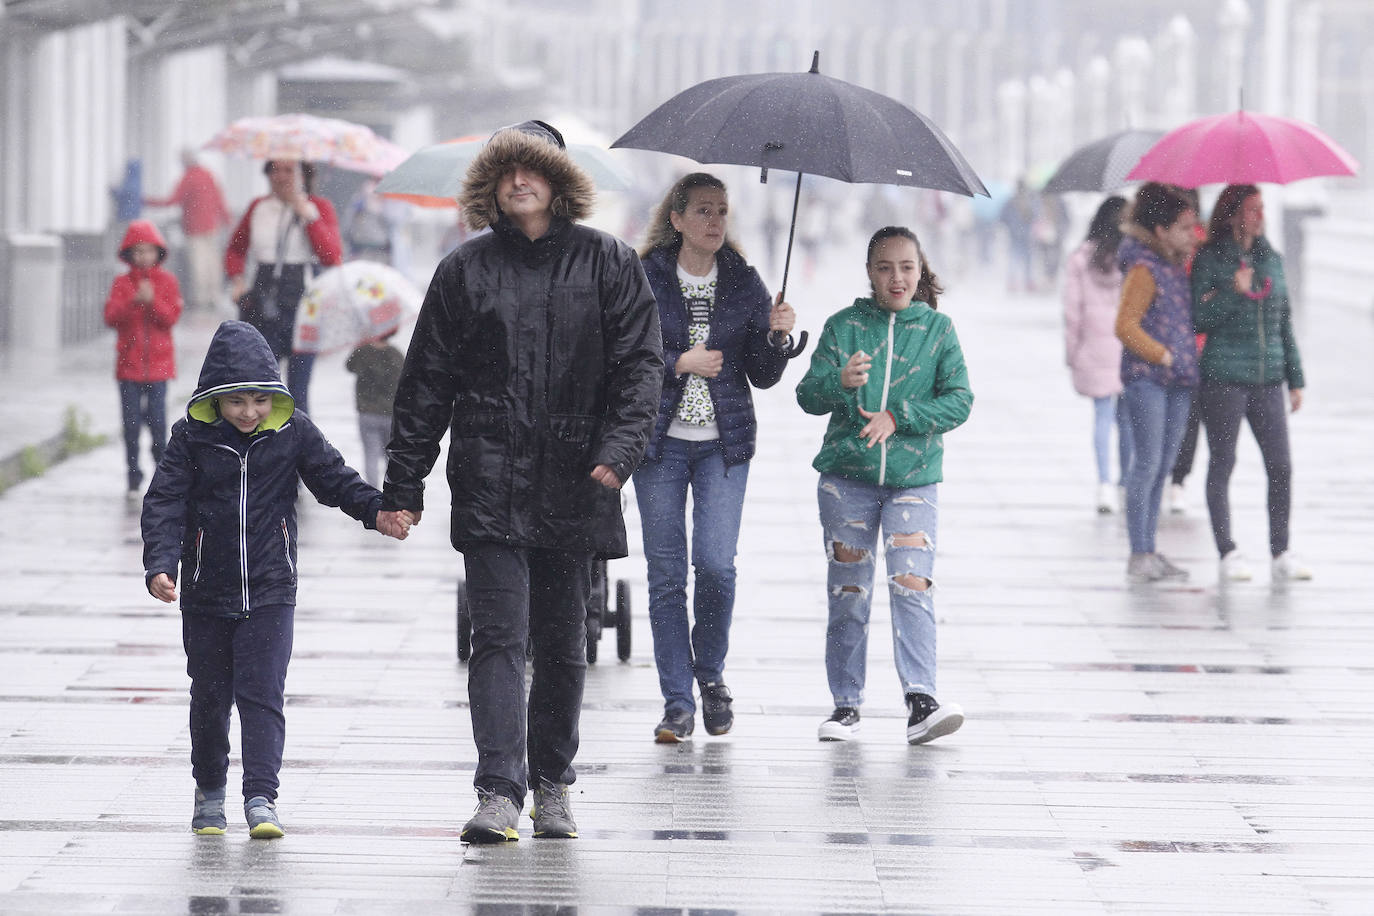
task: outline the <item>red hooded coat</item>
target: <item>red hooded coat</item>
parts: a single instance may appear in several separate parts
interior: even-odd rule
[[[167,253],[166,244],[155,225],[145,219],[131,222],[119,249],[119,257],[130,264],[130,270],[114,279],[105,307],[104,322],[118,333],[116,352],[116,379],[143,383],[165,381],[175,376],[175,356],[171,329],[182,313],[182,299],[175,276],[159,266]],[[159,264],[147,269],[132,266],[131,249],[137,243],[151,243],[159,249]],[[141,300],[138,295],[140,284],[145,279],[151,282],[153,296],[150,302]]]

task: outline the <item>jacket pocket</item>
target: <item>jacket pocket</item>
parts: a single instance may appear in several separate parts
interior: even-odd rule
[[[203,545],[205,532],[203,528],[197,530],[195,545],[195,564],[191,582],[195,583],[199,581],[202,567]]]
[[[291,543],[286,519],[282,518],[280,522],[280,527],[282,535],[284,556],[290,576],[294,580],[296,576],[296,572],[291,554]]]
[[[549,417],[549,434],[545,442],[541,494],[553,517],[588,516],[593,510],[597,483],[591,479],[593,442],[595,438],[598,421],[596,417],[580,415],[556,414]]]

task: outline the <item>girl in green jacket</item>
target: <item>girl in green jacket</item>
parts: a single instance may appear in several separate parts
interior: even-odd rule
[[[820,472],[818,499],[829,567],[826,667],[836,710],[819,728],[819,740],[847,740],[858,731],[866,670],[867,637],[879,526],[883,529],[896,665],[908,708],[907,741],[917,745],[958,730],[965,716],[959,706],[935,701],[936,633],[931,593],[937,518],[937,484],[942,478],[942,434],[965,422],[973,400],[960,347],[951,320],[935,310],[941,288],[911,230],[899,226],[879,229],[869,243],[867,264],[873,297],[859,299],[827,321],[808,371],[796,389],[798,402],[807,413],[831,416],[823,444],[812,465]]]

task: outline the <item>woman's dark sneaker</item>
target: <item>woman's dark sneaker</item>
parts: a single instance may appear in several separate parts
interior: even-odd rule
[[[931,696],[919,693],[906,695],[906,703],[909,714],[906,734],[908,743],[914,745],[922,744],[952,733],[960,728],[964,721],[964,714],[962,708],[952,703],[941,705]]]
[[[284,831],[277,816],[274,803],[264,796],[256,796],[245,801],[245,817],[250,829],[250,837],[257,839],[276,839],[284,836]]]
[[[860,714],[858,709],[853,707],[837,707],[829,718],[821,724],[818,730],[818,739],[822,741],[844,741],[849,740],[856,735],[860,728]]]
[[[690,711],[673,712],[669,710],[655,729],[655,742],[667,744],[679,743],[687,739],[692,733],[694,729],[694,712]]]
[[[727,686],[722,683],[701,683],[699,688],[702,702],[703,724],[708,734],[715,736],[728,733],[733,725],[732,696]]]
[[[534,790],[530,815],[534,822],[534,837],[539,838],[561,838],[565,839],[578,838],[577,828],[571,812],[567,786],[551,782],[541,778]]]
[[[475,813],[464,826],[460,835],[460,841],[472,844],[492,844],[519,840],[518,821],[520,812],[514,801],[506,796],[478,788],[479,802]]]
[[[195,791],[192,823],[191,828],[194,833],[201,835],[225,835],[227,827],[227,821],[224,809],[226,791],[223,786],[216,789],[203,789],[198,786]]]

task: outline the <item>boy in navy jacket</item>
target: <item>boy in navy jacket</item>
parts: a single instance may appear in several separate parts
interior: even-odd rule
[[[304,413],[297,413],[266,340],[251,324],[226,320],[213,337],[185,418],[177,421],[144,501],[142,523],[146,588],[165,603],[177,600],[178,567],[184,643],[191,686],[190,728],[195,796],[192,830],[199,834],[224,834],[231,706],[239,706],[245,814],[253,838],[275,838],[284,835],[274,807],[284,744],[284,682],[291,651],[296,587],[296,501],[299,478],[323,505],[336,506],[371,530],[404,540],[414,519],[408,512],[380,512],[381,492],[365,483]]]

